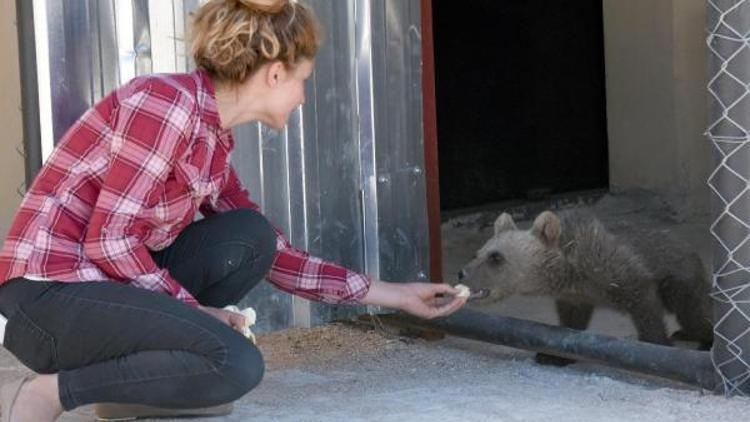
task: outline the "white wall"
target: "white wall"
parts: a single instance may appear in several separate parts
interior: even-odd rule
[[[23,140],[21,108],[20,80],[18,54],[15,1],[6,0],[0,2],[0,69],[0,124],[2,136],[0,140],[0,235],[4,239],[22,197],[16,192],[24,190],[24,162],[22,156],[16,151],[23,151]]]
[[[684,214],[708,212],[709,192],[706,183],[711,165],[710,145],[703,135],[707,122],[706,91],[705,0],[603,0],[609,143],[610,175],[611,188],[614,192],[636,188],[644,188],[663,194]]]

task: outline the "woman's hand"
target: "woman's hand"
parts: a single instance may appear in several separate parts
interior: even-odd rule
[[[420,283],[407,283],[402,285],[405,292],[400,309],[417,316],[428,319],[446,316],[456,311],[465,305],[467,300],[466,298],[457,297],[459,291],[448,284]]]
[[[367,293],[360,303],[396,308],[422,318],[429,319],[446,316],[461,308],[466,302],[466,298],[460,298],[456,296],[460,291],[447,284],[423,283],[418,282],[408,283],[392,283],[373,280]]]
[[[198,305],[199,309],[213,316],[231,327],[241,333],[247,326],[244,314],[242,314],[219,308]]]

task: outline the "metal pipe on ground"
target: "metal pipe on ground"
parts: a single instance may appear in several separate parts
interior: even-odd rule
[[[698,386],[714,392],[718,381],[709,352],[677,348],[621,339],[613,337],[525,320],[463,309],[441,320],[425,320],[403,314],[378,315],[381,322],[398,327],[422,330],[439,330],[451,335],[578,360],[586,360],[654,376],[662,377]]]

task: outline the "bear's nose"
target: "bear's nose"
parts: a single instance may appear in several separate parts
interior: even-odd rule
[[[457,275],[458,279],[458,280],[462,280],[465,276],[464,270],[460,270],[462,271],[459,271]]]

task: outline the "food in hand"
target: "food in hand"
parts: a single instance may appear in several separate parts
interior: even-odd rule
[[[255,325],[257,316],[256,313],[252,307],[245,308],[244,310],[240,310],[237,306],[233,305],[228,305],[223,309],[233,312],[241,314],[245,317],[245,321],[247,325],[242,330],[243,334],[254,344],[256,344],[256,338],[250,329],[250,326]]]
[[[462,284],[458,284],[453,287],[459,290],[459,293],[455,296],[457,297],[464,298],[468,298],[471,294],[470,289],[469,287]]]

